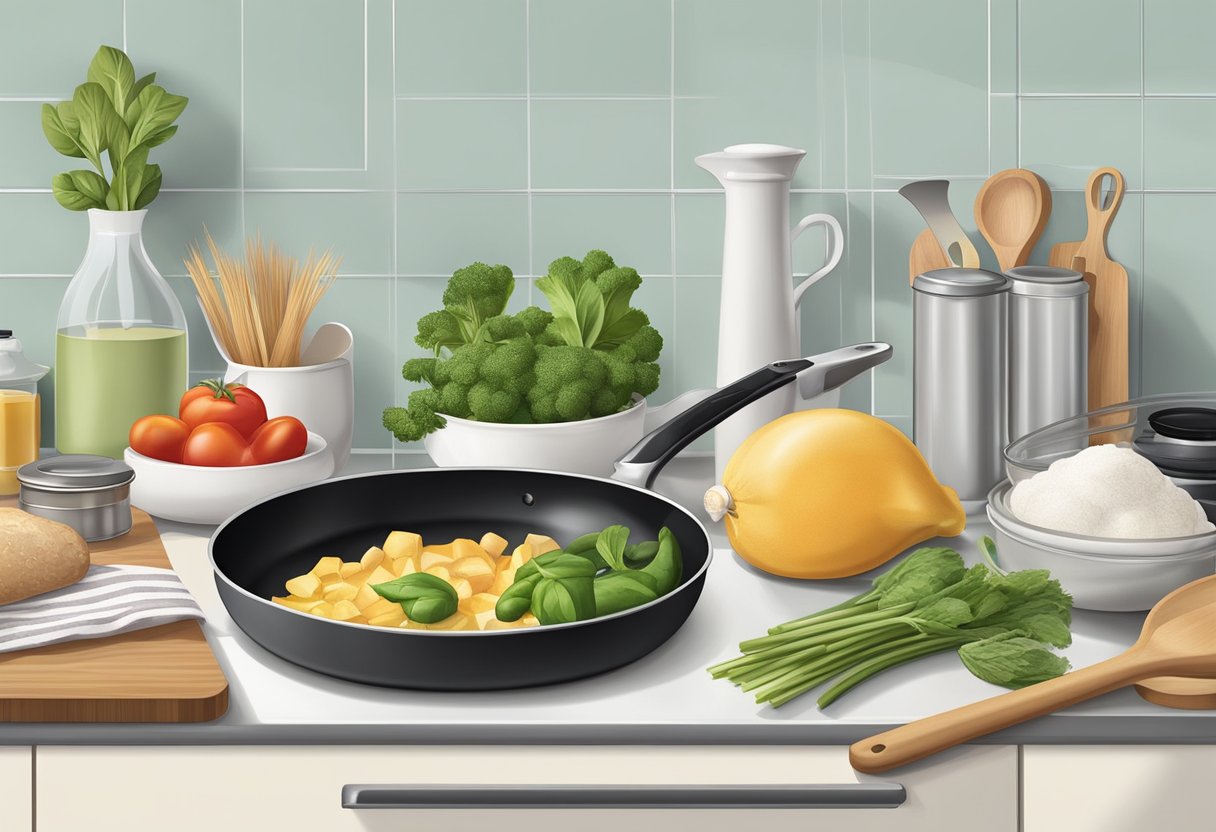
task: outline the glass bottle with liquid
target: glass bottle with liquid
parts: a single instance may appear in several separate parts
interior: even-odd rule
[[[41,435],[40,425],[41,413],[38,383],[49,371],[48,367],[29,361],[24,355],[21,344],[11,330],[0,329],[0,495],[15,495],[19,489],[15,471],[22,466],[38,459]]]
[[[184,312],[173,291],[146,255],[141,232],[146,210],[112,211],[89,209],[90,233],[86,254],[66,292],[60,308],[57,327],[55,374],[55,444],[60,453],[85,453],[121,458],[132,423],[144,415],[160,413],[176,415],[179,399],[187,384],[187,336]]]

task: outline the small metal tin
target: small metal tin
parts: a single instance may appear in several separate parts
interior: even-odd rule
[[[74,528],[88,541],[106,540],[126,534],[131,528],[130,485],[136,474],[122,461],[92,455],[61,455],[41,459],[18,468],[19,504],[28,513],[66,524]]]

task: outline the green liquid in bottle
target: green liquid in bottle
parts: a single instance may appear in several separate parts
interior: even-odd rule
[[[86,453],[121,458],[132,424],[140,417],[151,414],[177,415],[179,401],[187,383],[187,342],[185,330],[148,326],[127,328],[88,326],[61,330],[57,333],[55,375],[55,405],[56,447],[62,453]]]

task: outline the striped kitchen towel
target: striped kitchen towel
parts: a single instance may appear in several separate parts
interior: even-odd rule
[[[186,619],[204,619],[204,614],[173,570],[133,565],[92,565],[80,581],[70,586],[0,607],[0,653],[8,652],[75,640],[100,638]]]

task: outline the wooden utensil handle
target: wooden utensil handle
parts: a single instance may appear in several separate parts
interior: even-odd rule
[[[1100,239],[1104,251],[1110,227],[1121,203],[1125,189],[1125,181],[1121,172],[1113,167],[1103,167],[1094,171],[1088,180],[1086,206],[1088,224],[1087,243]],[[1107,175],[1111,176],[1113,183],[1113,189],[1109,205],[1102,205],[1102,182]]]
[[[979,737],[1054,711],[1160,673],[1162,660],[1140,655],[1135,647],[1119,656],[1050,680],[913,722],[855,743],[850,749],[850,764],[859,772],[878,773],[907,764]]]

